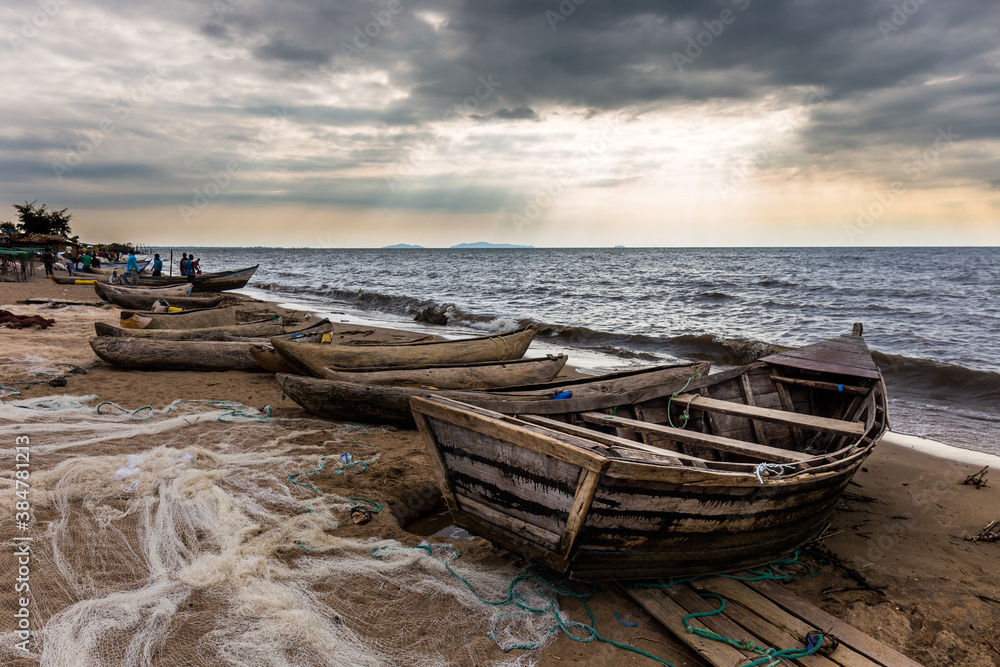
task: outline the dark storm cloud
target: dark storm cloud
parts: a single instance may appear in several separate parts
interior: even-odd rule
[[[257,156],[239,177],[254,184],[256,171],[288,174],[287,188],[263,188],[258,196],[236,187],[224,196],[367,205],[387,199],[385,179],[353,176],[325,190],[302,175],[339,177],[353,166],[392,165],[419,144],[448,145],[433,127],[442,121],[507,123],[514,130],[540,125],[570,110],[592,117],[624,110],[634,118],[715,103],[724,115],[728,104],[755,103],[808,109],[796,127],[794,147],[768,162],[778,168],[806,164],[860,173],[884,162],[924,150],[938,128],[954,128],[965,143],[1000,138],[1000,78],[996,65],[1000,32],[1000,6],[994,1],[945,2],[941,0],[708,0],[538,0],[303,0],[293,3],[234,0],[137,5],[119,0],[90,1],[79,6],[103,32],[99,39],[80,33],[60,34],[48,53],[41,37],[25,43],[19,66],[60,91],[75,81],[63,72],[69,62],[83,62],[80,90],[67,90],[61,105],[46,97],[17,108],[9,134],[0,132],[0,148],[9,153],[0,171],[20,182],[29,174],[51,179],[50,161],[63,159],[79,134],[112,114],[111,101],[136,87],[149,61],[167,68],[149,94],[158,102],[141,102],[74,175],[81,180],[106,178],[161,179],[158,188],[187,195],[212,172],[198,168],[241,158],[235,146],[255,139],[261,122],[281,108],[299,135],[301,158]],[[493,210],[505,199],[501,185],[457,196],[447,181],[424,175],[414,194],[392,199],[421,208],[434,200],[434,187],[445,193],[437,200],[464,210]],[[962,152],[962,163],[947,166],[956,177],[986,183],[995,172],[995,154]],[[157,50],[157,35],[179,35],[200,51],[180,64],[177,50]],[[107,45],[113,36],[149,31],[126,52]],[[12,26],[38,8],[32,2],[17,2],[9,14]],[[292,147],[268,145],[275,152]]]

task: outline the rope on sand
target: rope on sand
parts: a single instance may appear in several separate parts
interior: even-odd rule
[[[652,654],[605,637],[597,631],[595,616],[586,601],[598,591],[596,586],[583,593],[570,588],[569,583],[534,573],[528,573],[517,576],[509,583],[506,596],[500,600],[489,600],[482,597],[465,578],[453,569],[452,564],[462,554],[456,547],[444,544],[423,544],[409,549],[422,550],[433,556],[436,550],[447,554],[443,561],[445,568],[483,604],[493,607],[502,607],[513,603],[520,611],[498,614],[497,618],[517,617],[529,614],[554,614],[554,624],[539,643],[527,644],[502,644],[496,638],[492,630],[488,632],[488,637],[504,651],[515,649],[534,650],[545,644],[551,636],[560,631],[573,641],[583,643],[598,641],[647,657],[668,667],[674,667],[671,663]],[[559,595],[580,600],[590,620],[590,624],[569,620],[559,608]],[[533,583],[531,591],[543,600],[541,606],[535,606],[518,587],[521,583]],[[375,547],[371,553],[374,558],[383,558],[393,553],[407,550],[406,548],[390,547]]]

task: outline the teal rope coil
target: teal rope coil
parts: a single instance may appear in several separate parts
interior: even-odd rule
[[[757,645],[754,641],[750,639],[739,641],[720,635],[711,630],[695,627],[689,623],[690,619],[716,615],[724,611],[726,604],[724,598],[716,594],[708,593],[703,593],[698,595],[704,599],[714,598],[720,602],[719,607],[714,610],[689,614],[683,618],[683,623],[688,632],[715,641],[727,644],[741,650],[754,652],[764,656],[743,665],[742,667],[755,667],[765,664],[779,664],[781,659],[793,660],[811,655],[819,651],[825,638],[819,633],[811,636],[806,647],[801,649],[792,649],[776,650],[772,648]],[[817,637],[814,644],[812,640],[813,636]]]

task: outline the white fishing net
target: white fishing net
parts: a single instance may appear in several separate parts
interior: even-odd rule
[[[273,419],[264,411],[224,403],[176,402],[162,410],[126,411],[90,396],[52,396],[41,399],[0,401],[0,449],[7,466],[0,476],[0,505],[12,514],[2,525],[0,563],[6,593],[0,597],[0,664],[72,667],[168,665],[264,665],[268,666],[529,664],[537,653],[498,648],[541,644],[551,639],[558,607],[546,614],[525,613],[516,605],[488,606],[470,587],[488,600],[504,600],[517,572],[483,547],[452,561],[457,552],[447,547],[412,548],[420,541],[402,530],[389,510],[376,512],[370,524],[354,526],[349,512],[358,505],[377,510],[370,491],[379,485],[379,452],[360,439],[366,431],[317,421]],[[30,592],[12,593],[21,546],[30,538]],[[18,649],[18,595],[27,596],[31,636],[27,652]],[[342,467],[336,486],[315,487],[320,458],[330,455],[330,467]],[[525,581],[519,598],[530,607],[545,608],[549,603]],[[29,466],[15,468],[17,437],[28,437]],[[13,519],[16,502],[30,502],[31,522],[21,527]],[[357,464],[349,467],[336,456],[351,451]],[[28,470],[31,475],[18,486],[15,470]],[[352,500],[359,489],[368,498]]]

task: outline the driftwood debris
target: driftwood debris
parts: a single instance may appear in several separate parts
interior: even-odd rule
[[[962,483],[964,485],[973,485],[977,488],[989,487],[986,480],[986,474],[990,466],[986,466],[977,472],[968,476]]]
[[[1000,520],[995,520],[986,525],[975,537],[965,537],[966,541],[979,542],[994,542],[1000,539]]]
[[[824,545],[814,541],[806,549],[807,553],[811,552],[816,557],[820,560],[824,560],[832,565],[835,569],[839,569],[859,584],[860,589],[874,592],[885,598],[884,586],[877,586],[872,584],[857,570],[845,564],[834,552]]]

